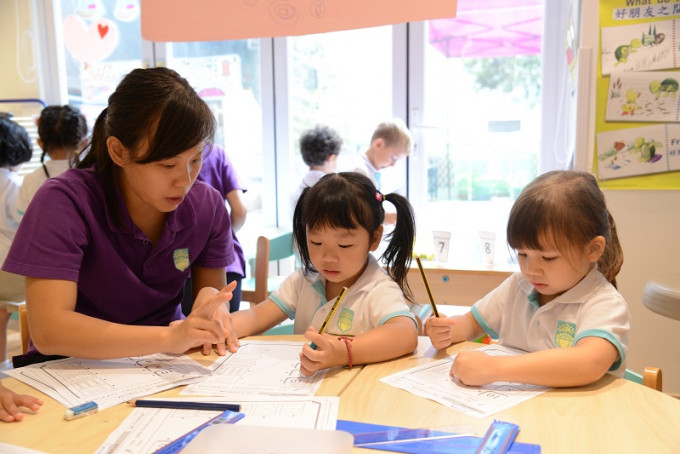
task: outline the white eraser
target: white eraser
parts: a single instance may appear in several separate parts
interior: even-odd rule
[[[94,402],[91,401],[83,404],[66,409],[64,415],[64,420],[72,420],[93,414],[98,412],[98,405]]]

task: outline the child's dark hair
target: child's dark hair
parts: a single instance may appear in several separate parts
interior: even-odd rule
[[[391,202],[397,209],[397,222],[393,231],[387,236],[389,243],[381,258],[386,264],[386,271],[399,286],[407,299],[412,301],[412,294],[406,278],[410,265],[415,235],[415,222],[413,210],[407,199],[396,193],[384,195],[377,191],[371,180],[362,174],[354,172],[329,173],[323,177],[312,187],[305,188],[296,205],[293,220],[293,233],[300,250],[300,256],[305,273],[316,272],[310,259],[306,235],[307,228],[314,229],[326,227],[332,228],[355,229],[360,226],[367,230],[371,239],[384,220],[385,215],[383,200]]]
[[[572,254],[576,248],[584,247],[597,236],[603,236],[606,242],[604,251],[598,262],[598,270],[616,287],[615,278],[623,263],[623,253],[617,234],[615,223],[607,208],[604,195],[593,176],[587,172],[573,171],[552,171],[539,176],[524,189],[514,204],[510,212],[507,229],[508,245],[514,249],[523,248],[540,250],[547,245],[552,246],[564,254]]]
[[[28,133],[22,126],[6,117],[0,120],[0,167],[10,167],[17,166],[30,160],[32,156],[32,148],[30,139]]]
[[[87,125],[86,120],[79,110],[68,105],[61,106],[53,105],[44,108],[41,112],[38,122],[38,133],[42,143],[43,152],[41,156],[41,162],[44,162],[45,155],[50,153],[54,148],[62,148],[71,151],[76,151],[87,133]]]
[[[118,168],[108,154],[107,139],[114,135],[129,151],[132,159],[141,164],[145,164],[171,158],[201,143],[210,143],[215,131],[215,119],[210,109],[185,79],[172,69],[160,67],[146,69],[135,69],[125,76],[108,100],[108,107],[101,112],[94,125],[89,146],[77,168],[94,167],[102,182],[109,210],[113,214],[115,223],[120,225],[120,214],[117,207],[115,184]],[[148,150],[144,156],[140,156],[140,146],[147,139]]]
[[[331,155],[339,155],[343,141],[338,132],[328,126],[322,125],[316,125],[316,126],[304,132],[301,136],[299,142],[301,155],[306,165],[310,166],[320,166],[324,164]]]

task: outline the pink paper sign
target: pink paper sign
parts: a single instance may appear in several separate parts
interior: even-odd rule
[[[457,0],[191,0],[143,0],[141,4],[141,25],[143,38],[152,41],[210,41],[300,35],[368,27],[431,19],[455,17]]]

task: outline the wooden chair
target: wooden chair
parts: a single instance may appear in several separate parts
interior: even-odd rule
[[[269,268],[270,262],[282,260],[295,256],[293,245],[293,236],[292,232],[287,232],[271,238],[263,236],[258,237],[254,265],[251,266],[251,277],[243,280],[241,284],[242,300],[250,302],[252,306],[265,300],[271,291],[277,288],[285,278],[287,276],[269,276]]]
[[[659,391],[662,391],[662,373],[661,369],[654,367],[645,367],[643,374],[640,374],[630,370],[626,370],[624,376],[627,379]]]
[[[27,318],[27,309],[25,304],[18,307],[19,322],[21,342],[22,354],[27,352],[29,341],[30,335]]]

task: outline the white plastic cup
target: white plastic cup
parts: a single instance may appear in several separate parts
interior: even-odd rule
[[[433,236],[435,253],[435,257],[437,261],[442,262],[447,262],[449,249],[450,244],[451,232],[445,231],[433,231]]]
[[[485,261],[488,265],[492,265],[494,263],[495,253],[495,243],[496,233],[488,231],[479,231],[479,236],[481,241],[482,251],[483,256]]]

